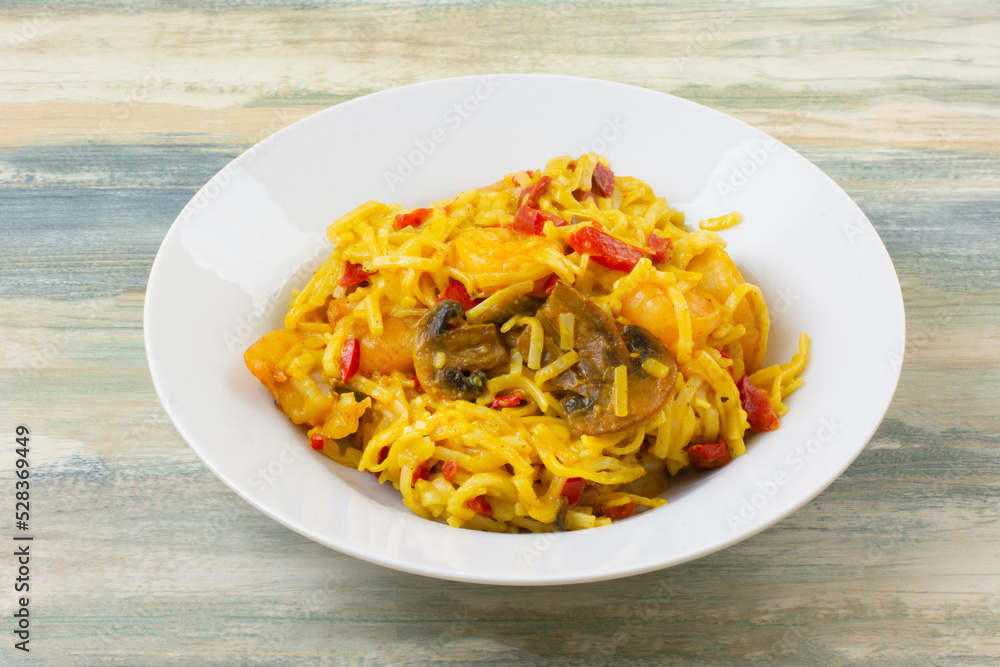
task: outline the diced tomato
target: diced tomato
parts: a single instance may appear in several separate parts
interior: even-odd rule
[[[503,395],[499,395],[494,398],[491,404],[490,408],[496,408],[515,407],[519,406],[523,398],[522,391],[516,390]]]
[[[586,486],[585,482],[581,477],[569,478],[564,484],[561,493],[561,494],[566,497],[570,506],[576,505],[579,500],[582,493]]]
[[[357,338],[352,336],[346,340],[342,349],[340,363],[340,370],[343,382],[349,381],[356,373],[358,369],[360,360],[361,347]]]
[[[343,287],[349,287],[364,282],[371,274],[364,271],[361,264],[345,261],[345,268],[344,273],[338,284]]]
[[[602,512],[604,516],[610,518],[615,521],[630,517],[636,515],[635,504],[634,502],[630,497],[627,502],[623,504],[606,507],[603,508]]]
[[[654,264],[664,261],[667,251],[670,250],[672,243],[669,238],[660,237],[651,232],[648,244],[652,252],[649,257]]]
[[[468,500],[467,499],[466,505],[478,514],[489,515],[494,511],[485,494],[484,494]]]
[[[458,470],[458,463],[454,460],[450,460],[445,462],[442,468],[442,475],[446,481],[452,481]]]
[[[415,484],[417,480],[421,479],[425,480],[429,478],[429,467],[426,462],[420,464],[414,471],[412,477],[412,484]]]
[[[324,448],[325,440],[324,436],[320,433],[313,433],[310,437],[310,441],[311,445],[314,450],[321,450]]]
[[[468,310],[479,302],[470,297],[464,284],[452,278],[449,284],[441,293],[436,302],[444,300],[452,300],[457,301],[462,305],[463,309]]]
[[[420,225],[428,217],[432,214],[432,209],[426,208],[419,208],[408,212],[396,215],[393,229],[397,231],[411,226],[415,227]]]
[[[619,240],[607,233],[588,226],[575,230],[566,236],[566,240],[573,249],[583,254],[591,255],[595,262],[610,269],[629,272],[633,269],[644,254],[636,247]]]
[[[591,191],[585,191],[581,189],[573,190],[574,199],[579,202],[582,202],[588,199],[592,201],[592,202],[596,202],[596,195]]]
[[[518,200],[518,207],[526,206],[533,207],[537,204],[537,200],[544,190],[552,180],[550,176],[546,175],[540,178],[537,182],[523,188]]]
[[[779,428],[780,424],[766,393],[754,385],[745,374],[737,384],[743,409],[747,414],[747,420],[750,428],[756,431],[770,431]]]
[[[559,279],[556,274],[552,274],[546,281],[544,285],[544,290],[547,295],[551,295]]]
[[[601,162],[598,162],[593,173],[593,186],[601,196],[608,197],[612,195],[614,190],[615,176],[612,170]]]
[[[510,226],[514,229],[523,233],[535,235],[541,235],[542,233],[546,217],[541,211],[527,206],[521,206],[517,211]]]
[[[725,442],[718,443],[702,444],[689,445],[686,449],[690,463],[693,467],[701,469],[712,469],[721,467],[733,460]]]

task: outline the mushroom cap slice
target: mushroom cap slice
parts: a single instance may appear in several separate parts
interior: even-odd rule
[[[630,325],[620,331],[612,318],[572,287],[560,281],[537,315],[545,331],[546,343],[543,353],[543,364],[551,362],[561,353],[555,341],[559,339],[559,314],[570,313],[574,315],[574,348],[581,358],[575,365],[552,380],[554,388],[566,392],[561,402],[567,420],[572,427],[587,435],[602,435],[634,428],[652,416],[667,401],[674,391],[677,365],[669,351],[656,336],[642,327]],[[621,418],[614,414],[614,370],[622,364],[627,369],[628,405],[627,414]],[[646,373],[642,363],[649,358],[655,359],[670,370],[663,378]],[[527,342],[523,333],[519,345]]]
[[[492,324],[469,326],[465,324],[463,307],[457,301],[443,300],[423,315],[417,324],[414,346],[414,367],[421,386],[429,393],[442,396],[446,399],[474,401],[486,390],[486,371],[509,362],[508,354],[500,340],[497,328]],[[457,323],[458,327],[452,328],[453,323]]]

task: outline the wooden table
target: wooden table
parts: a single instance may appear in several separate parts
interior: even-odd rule
[[[1000,8],[970,0],[944,7],[918,0],[849,2],[811,7],[607,2],[596,5],[436,2],[424,6],[297,2],[193,3],[13,2],[0,2],[0,486],[2,493],[0,577],[0,664],[55,665],[428,664],[743,664],[756,661],[796,665],[998,664],[1000,654],[1000,535],[997,524],[1000,459],[1000,233]],[[142,339],[143,290],[157,247],[176,215],[201,184],[249,145],[293,121],[356,96],[411,82],[469,73],[518,71],[575,74],[620,81],[680,95],[727,112],[787,142],[832,176],[867,212],[892,255],[903,289],[908,319],[906,358],[896,398],[874,440],[844,475],[798,514],[738,546],[672,569],[619,581],[576,586],[515,589],[451,583],[399,573],[344,556],[294,534],[247,505],[208,471],[172,428],[151,386]],[[32,429],[31,653],[14,650],[14,428],[21,423]]]

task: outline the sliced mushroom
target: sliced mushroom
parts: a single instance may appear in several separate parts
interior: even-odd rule
[[[414,347],[414,367],[421,386],[431,394],[440,395],[449,400],[474,400],[482,394],[486,386],[486,371],[509,362],[508,354],[500,340],[496,326],[491,324],[468,326],[464,320],[464,308],[456,301],[444,300],[434,306],[418,321]]]
[[[653,334],[638,326],[630,325],[619,331],[614,320],[575,289],[559,281],[546,302],[536,315],[542,324],[546,337],[542,363],[549,363],[563,353],[555,342],[559,337],[559,314],[570,313],[574,316],[574,348],[581,358],[575,365],[552,380],[550,386],[565,393],[560,401],[570,425],[585,434],[600,435],[633,428],[647,419],[662,407],[673,391],[677,364],[666,348]],[[626,417],[616,417],[614,409],[614,369],[625,364],[628,380],[628,408]],[[642,362],[652,357],[670,370],[664,377],[660,378],[645,372]],[[526,356],[529,334],[526,330],[518,340],[518,348]]]

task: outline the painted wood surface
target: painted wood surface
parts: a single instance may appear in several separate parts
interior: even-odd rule
[[[794,4],[430,2],[409,4],[287,2],[0,2],[0,432],[10,442],[16,423],[34,431],[32,650],[27,657],[12,648],[13,559],[0,556],[0,663],[41,665],[504,664],[587,664],[990,665],[1000,663],[1000,380],[1000,7],[993,3],[904,1]],[[387,87],[451,75],[520,71],[587,75],[671,92],[729,113],[789,143],[834,178],[865,209],[890,252],[902,284],[909,324],[900,388],[884,422],[863,454],[828,490],[788,520],[737,546],[685,565],[619,581],[564,587],[512,589],[443,582],[395,572],[330,551],[283,528],[246,504],[209,473],[169,424],[150,383],[142,341],[143,289],[158,245],[177,213],[203,182],[254,141],[316,110]],[[12,532],[12,443],[0,455],[0,526],[6,554]]]

